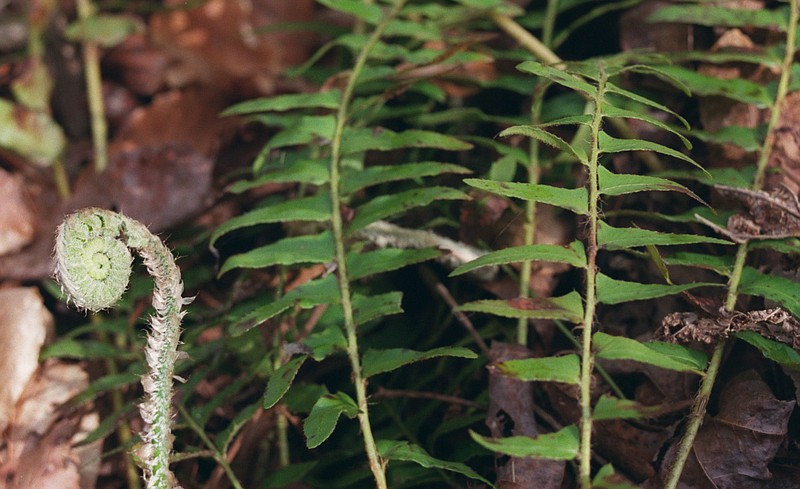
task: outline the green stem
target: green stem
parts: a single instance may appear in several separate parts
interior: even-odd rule
[[[701,381],[699,389],[689,415],[686,431],[677,448],[675,460],[668,474],[665,489],[675,489],[678,485],[687,459],[691,452],[693,444],[704,418],[707,404],[710,398],[728,342],[724,341],[715,346],[707,371]],[[782,105],[788,91],[796,45],[796,32],[800,17],[800,11],[797,0],[790,0],[790,17],[788,25],[784,60],[775,99],[768,124],[766,137],[759,157],[752,187],[753,190],[760,190],[763,186],[767,167],[775,141],[776,130],[780,120]],[[725,305],[725,309],[730,312],[735,310],[740,282],[747,258],[748,242],[739,245],[728,287]]]
[[[359,53],[344,90],[337,113],[337,122],[332,142],[330,176],[330,188],[332,211],[332,229],[335,241],[337,272],[347,340],[347,352],[351,367],[359,410],[358,417],[369,465],[378,489],[386,489],[387,485],[384,464],[377,450],[369,418],[366,390],[366,381],[362,375],[357,336],[357,327],[354,320],[346,261],[343,224],[341,215],[340,178],[341,149],[342,139],[348,116],[349,105],[359,76],[365,65],[371,50],[378,41],[390,21],[402,8],[405,0],[397,0],[390,12],[377,26]]]
[[[99,46],[94,42],[84,40],[82,43],[86,86],[94,148],[95,168],[98,173],[103,171],[107,166],[108,161],[107,140],[108,132],[104,109],[102,93],[102,83],[100,71],[100,61]],[[90,0],[77,0],[77,9],[80,20],[84,21],[94,13],[94,9]]]
[[[182,417],[186,423],[201,439],[205,445],[209,448],[208,452],[215,461],[222,467],[234,489],[243,489],[240,481],[239,481],[223,453],[221,453],[214,442],[208,437],[203,428],[195,420],[183,404],[179,404],[178,409]]]
[[[62,287],[78,307],[95,311],[110,307],[117,303],[126,289],[131,272],[132,258],[129,248],[137,250],[154,281],[153,304],[156,314],[152,318],[144,353],[149,371],[141,380],[146,396],[139,409],[145,425],[140,456],[145,468],[145,479],[148,489],[171,489],[178,485],[169,469],[169,460],[172,447],[172,411],[173,379],[175,364],[180,357],[178,350],[182,307],[187,302],[182,298],[183,286],[180,272],[169,249],[141,223],[116,213],[102,209],[85,209],[67,217],[57,231],[56,244],[56,275]]]
[[[276,421],[277,441],[279,457],[279,466],[283,468],[290,465],[290,454],[288,440],[288,422],[285,413],[280,409],[276,409]],[[283,364],[282,348],[284,341],[282,328],[277,328],[274,334],[273,343],[273,351],[276,352],[272,367],[274,372],[278,370]],[[281,292],[283,289],[283,272],[281,274]]]
[[[52,167],[54,183],[57,191],[62,200],[67,200],[70,196],[71,193],[69,185],[69,180],[61,158],[58,158],[53,162]]]
[[[125,475],[128,489],[140,489],[141,487],[139,476],[133,456],[126,450],[123,457],[124,459]],[[117,426],[116,431],[117,436],[120,446],[125,447],[129,445],[133,437],[129,423],[123,421]],[[120,412],[124,409],[126,404],[123,398],[122,392],[118,389],[113,389],[110,393],[113,412]],[[105,366],[107,374],[112,375],[118,374],[119,370],[115,359],[111,357],[105,359]],[[126,335],[119,333],[114,336],[114,346],[121,351],[125,351],[127,347]],[[98,340],[105,345],[111,342],[108,333],[104,331],[98,331],[96,335]],[[97,325],[99,316],[93,316],[91,323]]]
[[[535,242],[536,226],[536,202],[528,199],[525,210],[525,221],[523,227],[523,233],[524,245],[531,245]],[[537,140],[531,139],[529,150],[529,163],[527,167],[528,183],[537,184],[540,178],[539,157],[539,145]],[[530,297],[531,268],[532,260],[522,260],[519,281],[519,294],[522,299]],[[534,91],[532,109],[532,123],[536,125],[539,121],[545,84],[539,82]],[[529,318],[519,318],[517,325],[517,342],[522,345],[528,345]]]
[[[545,46],[552,46],[553,35],[557,13],[558,14],[559,0],[547,0],[547,4],[545,9],[544,20],[542,28],[542,41]]]
[[[599,216],[599,185],[598,181],[599,149],[599,135],[603,119],[601,107],[603,102],[606,80],[605,70],[601,67],[601,73],[594,101],[594,112],[591,128],[592,132],[591,153],[588,168],[588,192],[589,196],[588,207],[587,262],[585,304],[585,312],[582,324],[580,397],[581,417],[581,427],[579,481],[580,488],[591,489],[591,450],[592,428],[591,391],[593,365],[594,361],[591,350],[592,332],[597,302],[596,295],[596,284],[597,268],[596,259],[598,250],[597,235]]]

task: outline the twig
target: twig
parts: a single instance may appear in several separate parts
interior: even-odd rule
[[[450,404],[460,405],[477,409],[485,410],[486,406],[476,402],[454,396],[442,394],[435,392],[430,392],[406,390],[402,390],[386,389],[380,386],[377,391],[371,397],[378,399],[406,398],[423,399],[430,399],[439,401]]]
[[[206,453],[210,452],[210,456],[223,468],[232,486],[236,489],[243,489],[242,486],[224,455],[219,452],[217,447],[206,434],[202,426],[197,423],[183,404],[179,404],[178,409],[187,425],[200,437],[203,442],[209,449]]]
[[[466,329],[477,345],[488,358],[490,351],[487,345],[470,320],[463,312],[457,310],[458,304],[448,290],[435,276],[430,270],[424,267],[420,267],[420,272],[424,281],[437,292],[440,296],[451,309],[452,313],[461,325]]]

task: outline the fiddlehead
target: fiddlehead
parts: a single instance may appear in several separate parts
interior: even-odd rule
[[[148,489],[168,489],[178,487],[169,469],[169,457],[172,449],[171,420],[172,381],[175,363],[179,356],[177,349],[180,334],[181,308],[187,301],[182,298],[183,286],[180,274],[172,255],[165,245],[142,224],[134,220],[107,210],[92,208],[80,211],[67,217],[57,231],[55,251],[57,279],[71,300],[80,308],[96,311],[113,306],[121,297],[127,286],[131,270],[132,257],[128,249],[134,249],[142,258],[155,283],[153,302],[156,314],[151,320],[152,330],[148,336],[145,350],[148,372],[141,380],[146,396],[139,410],[145,423],[143,438],[144,445],[140,455],[145,467],[145,478]]]

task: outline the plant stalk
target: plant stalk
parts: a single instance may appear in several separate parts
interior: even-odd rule
[[[536,202],[528,199],[525,210],[525,221],[523,227],[523,233],[524,245],[531,245],[535,242],[536,228]],[[539,155],[539,144],[537,140],[531,139],[529,150],[529,161],[527,167],[528,183],[537,184],[540,178]],[[519,297],[524,298],[530,297],[531,272],[532,260],[522,260],[519,281]],[[542,102],[546,84],[538,83],[534,91],[531,111],[533,124],[539,123]],[[519,318],[517,326],[517,344],[528,345],[529,318]]]
[[[544,21],[542,27],[542,43],[546,46],[552,46],[554,28],[559,6],[560,0],[547,0],[544,16]]]
[[[205,445],[209,448],[208,453],[223,469],[231,484],[234,489],[243,489],[241,483],[238,479],[223,453],[221,453],[216,445],[208,436],[205,432],[202,426],[200,426],[183,404],[179,404],[178,409],[188,426],[198,435]]]
[[[102,91],[102,83],[100,71],[100,51],[97,43],[83,39],[82,45],[83,53],[85,78],[91,125],[95,160],[95,168],[98,173],[104,171],[108,163],[108,153],[107,146],[108,130],[105,115]],[[77,0],[76,5],[80,20],[85,21],[95,12],[91,0]]]
[[[679,482],[687,459],[691,452],[693,444],[704,418],[707,404],[711,395],[728,341],[724,341],[715,346],[707,371],[701,381],[697,396],[691,409],[686,431],[679,444],[674,461],[667,478],[665,489],[675,489]],[[797,0],[790,0],[790,16],[787,32],[785,54],[775,100],[769,119],[766,137],[760,154],[752,186],[752,190],[760,190],[763,186],[767,167],[775,141],[776,130],[780,120],[782,104],[787,95],[796,46],[796,33],[800,17],[800,11]],[[726,311],[731,312],[735,310],[740,282],[747,258],[748,242],[744,242],[738,247],[733,270],[729,281],[725,305]]]
[[[357,335],[357,328],[354,318],[346,259],[343,224],[341,214],[340,171],[342,139],[348,116],[349,105],[359,76],[365,65],[371,50],[378,41],[391,20],[402,8],[405,0],[397,0],[388,15],[379,23],[359,53],[346,85],[338,108],[334,135],[332,140],[330,178],[330,188],[332,211],[332,229],[335,241],[337,272],[347,340],[347,354],[350,362],[359,410],[358,417],[369,465],[378,489],[387,489],[385,465],[378,452],[373,435],[369,417],[366,389],[366,381],[362,375]]]
[[[585,489],[591,489],[591,450],[592,428],[591,392],[593,365],[594,361],[591,348],[593,325],[597,303],[596,290],[597,267],[596,260],[598,249],[597,236],[599,216],[599,184],[598,179],[599,151],[599,135],[602,123],[602,106],[606,81],[605,72],[601,65],[601,73],[594,99],[594,111],[591,128],[592,132],[591,153],[588,168],[588,192],[589,196],[588,207],[587,264],[586,276],[585,311],[582,325],[580,391],[581,422],[580,429],[581,434],[580,447],[579,486]]]

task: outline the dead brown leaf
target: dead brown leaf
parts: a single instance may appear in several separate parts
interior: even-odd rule
[[[718,413],[705,422],[698,434],[684,472],[681,488],[766,489],[776,487],[788,487],[774,477],[769,467],[787,434],[789,420],[796,401],[783,401],[776,398],[768,386],[753,370],[742,373],[732,379],[720,394]],[[662,478],[671,465],[670,461],[674,456],[675,445],[667,454],[662,470]]]
[[[99,416],[95,413],[74,413],[65,417],[60,408],[66,401],[88,387],[88,374],[79,365],[70,365],[53,361],[47,361],[27,386],[21,396],[4,437],[3,449],[0,453],[0,478],[8,489],[90,489],[94,487],[97,477],[102,446],[102,439],[86,447],[77,448],[73,446],[99,425]]]
[[[22,178],[0,169],[0,195],[2,199],[0,203],[0,256],[16,252],[31,242],[34,236],[35,224],[35,214],[34,209],[26,191]]]
[[[209,205],[215,156],[218,149],[236,123],[233,119],[221,119],[217,116],[226,104],[217,92],[203,89],[175,91],[156,97],[150,106],[137,108],[109,146],[110,166],[99,175],[92,166],[87,166],[74,184],[73,194],[67,202],[59,200],[52,188],[38,194],[35,238],[29,246],[18,253],[0,258],[0,277],[21,280],[40,279],[53,273],[51,260],[54,231],[66,213],[85,207],[114,208],[158,231],[170,228],[199,213]]]
[[[17,287],[13,288],[0,289],[0,371],[3,381],[0,385],[0,433],[4,432],[13,416],[15,407],[23,391],[37,368],[40,350],[48,336],[52,334],[53,324],[53,317],[45,307],[41,295],[35,287]]]
[[[738,332],[745,331],[753,331],[767,338],[787,344],[800,351],[800,322],[791,313],[779,307],[770,309],[741,312],[729,312],[722,310],[715,316],[700,315],[692,312],[678,312],[667,315],[663,320],[660,336],[669,341],[682,343],[697,342],[712,344],[719,342]]]
[[[504,361],[531,357],[532,353],[522,345],[493,342],[490,351],[489,380],[489,392],[490,404],[487,414],[486,423],[490,430],[492,437],[524,436],[535,437],[540,433],[533,416],[534,402],[531,384],[503,374],[493,366]],[[529,458],[518,458],[498,455],[496,458],[498,486],[506,488],[526,488],[557,489],[561,487],[564,475],[565,463],[561,461]]]
[[[756,190],[718,185],[714,187],[724,196],[735,199],[741,203],[745,210],[730,217],[725,229],[698,215],[701,221],[719,233],[725,235],[739,244],[754,239],[780,239],[792,237],[800,237],[800,202],[797,195],[784,185],[770,191]]]
[[[625,473],[635,480],[642,480],[652,477],[655,473],[654,462],[659,451],[669,437],[669,433],[660,426],[656,426],[651,429],[645,429],[643,424],[620,419],[596,422],[594,429],[596,433],[597,451]]]
[[[784,186],[788,188],[795,194],[800,193],[800,109],[800,92],[794,91],[787,94],[782,103],[780,113],[780,119],[775,136],[775,146],[770,156],[769,167],[781,170],[776,172],[769,172],[766,177],[766,187],[777,187]]]
[[[164,77],[169,87],[182,87],[197,83],[225,86],[235,83],[246,83],[262,93],[274,93],[276,80],[286,68],[304,62],[315,37],[306,32],[276,31],[267,33],[259,32],[264,28],[280,23],[308,21],[312,19],[314,3],[310,0],[298,0],[291,2],[279,0],[210,0],[193,9],[182,8],[156,14],[150,19],[150,34],[153,46],[169,59]],[[179,5],[180,1],[171,1],[170,4]]]

